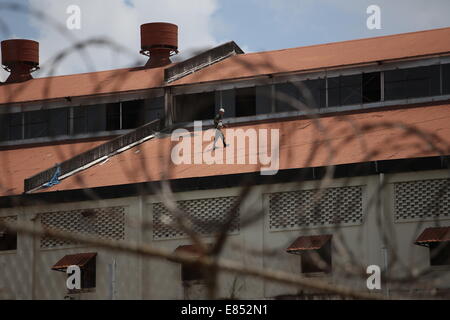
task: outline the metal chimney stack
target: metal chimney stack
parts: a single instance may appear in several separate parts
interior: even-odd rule
[[[164,66],[171,63],[170,56],[178,53],[178,26],[174,24],[158,22],[156,23],[148,23],[140,26],[141,40],[141,49],[140,53],[149,57],[150,58],[145,66],[151,68]]]
[[[19,39],[13,39],[9,40],[5,40],[1,42],[1,62],[4,69],[10,73],[10,75],[6,81],[6,83],[10,83],[23,82],[32,79],[31,73],[38,69],[39,61],[39,43],[33,40]]]

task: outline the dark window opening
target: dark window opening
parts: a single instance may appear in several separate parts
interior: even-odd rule
[[[120,109],[120,103],[109,103],[107,104],[106,105],[106,130],[110,131],[111,130],[120,130],[121,126]]]
[[[36,111],[24,112],[25,118],[25,139],[35,138],[48,136],[48,117],[49,113],[48,110],[40,110]]]
[[[277,84],[275,88],[276,92],[276,112],[295,111],[299,111],[303,110],[302,106],[310,109],[323,108],[326,106],[326,85],[325,79],[317,79],[313,80],[307,80],[299,82],[290,82],[282,84]],[[300,105],[301,102],[304,105]]]
[[[316,273],[320,272],[325,273],[330,273],[332,268],[331,246],[331,242],[330,240],[319,249],[315,250],[307,250],[301,253],[301,273]]]
[[[297,85],[293,83],[288,82],[288,83],[275,84],[275,100],[276,98],[275,104],[275,108],[276,112],[282,112],[295,111],[299,110],[297,105],[299,97],[299,91]]]
[[[106,128],[106,119],[105,114],[106,110],[105,105],[94,105],[92,106],[82,106],[73,108],[73,126],[74,134],[90,133],[95,132],[104,131]]]
[[[201,93],[181,95],[175,97],[175,122],[190,122],[196,120],[208,120],[214,118],[215,104],[215,92],[207,92],[205,93]]]
[[[17,233],[13,231],[6,229],[0,229],[0,251],[15,250],[17,249]]]
[[[365,103],[376,102],[381,100],[381,72],[374,72],[372,73],[364,73],[362,77],[362,102]]]
[[[182,281],[189,281],[198,280],[196,281],[204,280],[204,272],[200,265],[194,264],[182,264],[181,267],[181,275]]]
[[[440,65],[434,65],[432,66],[428,66],[405,69],[392,70],[384,72],[385,86],[385,100],[405,99],[409,98],[424,97],[438,95],[440,94]]]
[[[325,79],[317,79],[313,80],[308,80],[301,82],[300,87],[300,101],[308,107],[312,109],[317,108],[322,108],[326,107],[326,83]]]
[[[362,74],[356,75],[343,76],[328,78],[328,106],[340,106],[358,104],[362,104]]]
[[[59,108],[57,109],[50,109],[49,112],[49,136],[69,135],[69,108]]]
[[[22,121],[23,113],[13,113],[11,114],[6,114],[0,115],[0,141],[17,140],[23,139],[23,123]]]
[[[158,98],[150,99],[147,103],[145,109],[145,123],[148,123],[154,120],[159,119],[161,120],[161,123],[164,123],[164,119],[165,115],[164,110],[164,97],[156,97]]]
[[[450,64],[443,64],[442,67],[442,94],[450,94]]]
[[[135,100],[129,101],[122,102],[122,129],[133,129],[138,127],[144,124],[145,100]]]
[[[242,88],[236,89],[235,93],[236,101],[235,107],[236,117],[256,115],[256,91],[255,87],[251,87],[247,88]]]
[[[450,242],[446,241],[448,242],[443,242],[431,243],[429,248],[430,250],[430,266],[450,265]]]

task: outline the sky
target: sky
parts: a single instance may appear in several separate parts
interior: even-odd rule
[[[40,41],[40,70],[34,76],[60,75],[113,69],[145,64],[146,57],[139,55],[139,26],[144,23],[161,21],[174,23],[179,26],[179,53],[173,60],[179,61],[211,47],[233,40],[246,52],[265,51],[325,43],[446,27],[450,27],[450,0],[221,0],[0,0],[0,39],[23,38]],[[372,15],[366,11],[371,4],[380,7],[380,29],[368,29],[366,21]],[[80,29],[68,29],[67,22],[73,13],[67,13],[67,8],[74,4],[80,8]],[[101,43],[92,42],[83,50],[73,49],[74,44],[85,41],[98,39],[109,41]],[[4,81],[7,76],[6,72],[0,71],[0,80]],[[57,64],[54,59],[63,53]]]

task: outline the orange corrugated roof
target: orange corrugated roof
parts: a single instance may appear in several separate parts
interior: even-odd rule
[[[375,161],[435,156],[450,154],[450,103],[431,106],[407,107],[390,110],[372,111],[345,115],[325,116],[316,121],[303,119],[246,125],[240,129],[279,129],[280,137],[280,158],[279,169],[314,167]],[[261,169],[259,164],[183,164],[175,165],[171,160],[171,149],[176,143],[166,137],[148,141],[115,156],[103,163],[94,166],[64,180],[59,184],[47,189],[42,189],[41,192],[101,187],[163,180],[257,172]],[[8,168],[6,177],[2,177],[9,187],[2,190],[2,195],[23,192],[23,179],[50,167],[56,161],[25,161],[32,169],[19,162],[28,155],[52,153],[51,147],[42,147],[46,152],[38,148],[33,151],[28,149],[9,151],[4,157],[0,151],[0,160],[3,168]],[[229,140],[230,148],[237,150],[236,142]],[[256,150],[246,150],[245,155],[256,154]],[[203,142],[204,150],[209,142]]]
[[[231,57],[209,67],[194,73],[172,83],[172,85],[177,85],[230,79],[251,77],[270,74],[310,70],[382,61],[446,53],[450,53],[450,42],[444,39],[450,39],[450,28],[438,29],[378,37],[354,40],[309,46],[272,51],[244,54]]]
[[[20,194],[24,192],[24,179],[29,177],[64,160],[68,159],[84,151],[86,151],[104,142],[105,139],[87,142],[77,142],[52,145],[28,147],[24,147],[6,150],[0,150],[0,196],[15,195]]]
[[[450,28],[438,29],[363,39],[354,40],[280,50],[244,54],[233,56],[171,83],[170,85],[181,85],[212,81],[244,78],[270,74],[311,70],[397,59],[449,53],[450,49],[450,42],[444,39],[450,39]],[[0,85],[0,104],[34,101],[60,98],[133,91],[164,86],[164,69],[168,66],[150,69],[134,68],[35,79],[23,83]]]
[[[126,92],[151,88],[160,87],[164,84],[164,69],[168,66],[148,69],[140,68],[130,68],[79,74],[41,78],[36,78],[25,82],[0,85],[0,104],[36,101],[48,99],[60,99],[58,98],[85,96],[102,94]]]

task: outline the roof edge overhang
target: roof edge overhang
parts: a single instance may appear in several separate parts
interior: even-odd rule
[[[10,208],[20,206],[30,206],[42,204],[43,201],[48,204],[65,203],[91,200],[94,193],[96,199],[109,199],[156,194],[157,190],[160,190],[162,181],[151,181],[127,184],[106,186],[84,189],[76,189],[4,196],[0,197],[0,208]],[[282,169],[275,175],[260,175],[260,172],[254,172],[214,176],[195,177],[169,180],[173,192],[229,188],[247,185],[257,185],[287,183],[321,179],[325,174],[328,167],[313,167],[309,168]],[[375,175],[382,173],[394,173],[450,169],[450,155],[447,156],[441,156],[387,160],[383,160],[349,164],[340,164],[335,166],[334,178],[357,177]]]

